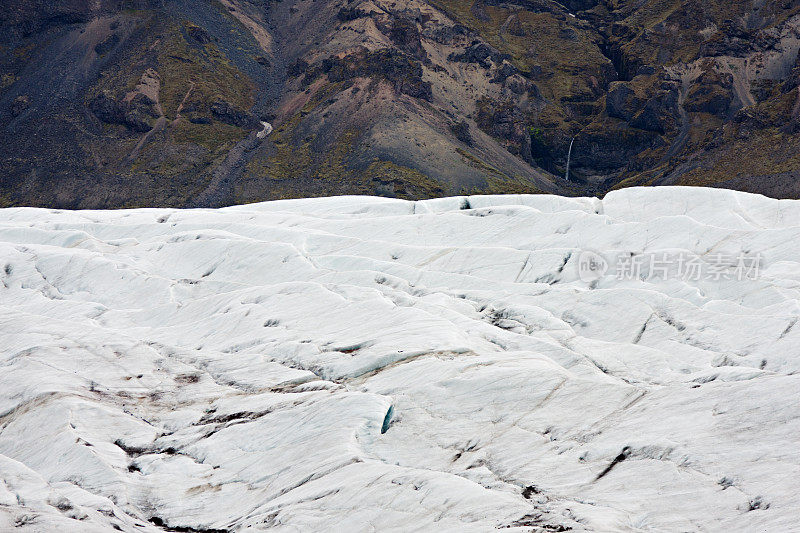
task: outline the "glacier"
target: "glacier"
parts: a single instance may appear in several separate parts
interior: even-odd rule
[[[412,202],[386,198],[344,197],[280,201],[218,209],[81,211],[11,208],[0,210],[0,531],[496,531],[800,531],[800,203],[722,190],[671,187],[621,190],[600,199],[545,196],[476,196]],[[588,251],[603,255],[691,254],[704,260],[717,254],[759,254],[759,276],[731,279],[619,276],[611,269],[588,281],[581,276],[579,258]]]

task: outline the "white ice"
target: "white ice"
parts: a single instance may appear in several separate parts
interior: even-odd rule
[[[800,531],[800,204],[722,190],[658,188],[622,190],[601,200],[534,196],[469,197],[412,202],[363,196],[283,201],[211,210],[61,211],[23,208],[0,210],[0,531],[260,531],[602,531]],[[609,254],[689,253],[707,259],[717,254],[760,254],[763,263],[756,279],[619,278],[611,269],[596,282],[580,280],[578,262],[583,250]]]

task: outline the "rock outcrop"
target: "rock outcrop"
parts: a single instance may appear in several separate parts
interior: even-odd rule
[[[94,207],[130,205],[194,205],[212,183],[224,183],[226,203],[323,194],[455,194],[463,192],[549,192],[599,194],[631,184],[746,184],[748,191],[800,169],[798,127],[800,4],[768,1],[754,6],[720,1],[688,0],[679,6],[656,1],[532,0],[456,2],[449,0],[270,2],[223,0],[224,10],[210,0],[163,2],[159,0],[75,0],[52,2],[12,0],[0,16],[0,120],[4,142],[0,146],[0,197],[5,205],[25,204]],[[262,129],[262,120],[275,130],[253,147],[248,138]],[[569,183],[564,182],[569,144],[574,144]],[[776,157],[775,144],[787,152]]]

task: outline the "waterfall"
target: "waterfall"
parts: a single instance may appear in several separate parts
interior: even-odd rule
[[[573,145],[575,138],[576,137],[573,137],[570,143],[568,153],[566,168],[565,181],[569,181],[570,170],[571,156]]]

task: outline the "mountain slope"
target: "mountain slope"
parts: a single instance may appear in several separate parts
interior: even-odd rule
[[[359,197],[294,200],[212,210],[55,211],[22,208],[0,210],[0,366],[0,531],[519,531],[795,531],[798,514],[800,351],[798,276],[800,205],[726,190],[672,188],[615,191],[602,200],[544,196],[457,197],[419,202]],[[640,276],[581,269],[585,252],[641,261]],[[721,260],[746,253],[760,258],[759,270],[740,277]],[[679,258],[700,258],[701,276],[680,271]]]
[[[7,202],[77,206],[156,204],[176,205],[221,204],[287,196],[363,192],[405,197],[433,196],[465,190],[556,191],[550,179],[504,149],[488,135],[475,131],[466,144],[455,137],[456,124],[431,97],[429,83],[422,80],[420,62],[390,47],[382,49],[367,39],[332,39],[327,50],[315,48],[326,59],[336,51],[355,49],[338,67],[340,79],[331,82],[333,74],[311,66],[297,69],[309,47],[304,39],[331,38],[329,28],[337,28],[339,5],[278,6],[268,14],[286,35],[272,30],[261,8],[205,2],[173,2],[131,10],[106,9],[86,16],[88,22],[55,26],[17,39],[8,58],[9,81],[0,103],[10,118],[3,132],[3,190]],[[262,120],[273,122],[275,130],[267,141],[256,138]],[[150,95],[138,89],[149,82],[154,89]],[[15,53],[27,55],[14,64]],[[345,35],[350,31],[341,27],[335,32]],[[375,40],[383,35],[373,28]]]
[[[14,0],[0,19],[0,136],[0,201],[5,205],[108,207],[129,205],[214,206],[276,198],[354,193],[416,198],[475,192],[522,192],[597,193],[632,184],[683,184],[728,186],[783,197],[800,197],[797,123],[800,116],[800,4],[796,2],[617,1],[483,0],[318,1],[176,0],[29,2]],[[564,181],[569,144],[573,143],[571,181]],[[265,138],[258,137],[264,122],[275,129]]]

